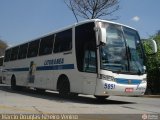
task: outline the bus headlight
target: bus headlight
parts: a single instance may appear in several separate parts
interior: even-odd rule
[[[147,81],[147,78],[143,78],[143,81]]]
[[[144,78],[141,83],[146,83],[147,82],[147,78]]]
[[[100,73],[99,78],[104,80],[111,81],[115,82],[115,81],[114,77],[106,75],[101,74]]]

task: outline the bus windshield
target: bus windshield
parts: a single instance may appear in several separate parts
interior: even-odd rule
[[[106,29],[107,36],[106,41],[106,45],[100,47],[101,63],[101,69],[109,70],[115,72],[123,73],[123,72],[131,74],[144,74],[145,72],[144,61],[144,57],[139,35],[138,35],[137,31],[133,30],[133,29],[118,25],[108,24],[105,25]]]

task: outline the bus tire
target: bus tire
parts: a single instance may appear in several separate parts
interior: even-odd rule
[[[36,88],[36,91],[39,93],[44,93],[45,91],[45,89]]]
[[[99,101],[103,101],[110,96],[96,96],[95,94],[96,99]]]
[[[16,78],[14,74],[11,78],[11,89],[14,90],[22,90],[24,88],[21,86],[17,86],[16,83]]]
[[[64,75],[63,75],[59,77],[57,85],[57,88],[59,92],[60,96],[65,97],[69,96],[70,92],[70,85],[68,77],[67,77]]]
[[[11,77],[11,89],[13,90],[17,90],[16,81],[16,79],[14,75]]]
[[[69,97],[78,97],[78,95],[80,94],[71,92],[69,95],[71,96]]]

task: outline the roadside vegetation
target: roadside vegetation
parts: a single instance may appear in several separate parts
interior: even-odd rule
[[[0,40],[0,56],[3,56],[5,52],[5,50],[7,47],[7,43],[2,40]]]
[[[149,39],[154,39],[156,42],[158,46],[157,45],[158,49],[158,52],[155,54],[151,55],[147,54],[150,53],[150,48],[149,43],[145,42],[144,41],[144,46],[146,55],[146,59],[147,75],[148,87],[147,94],[160,94],[160,29],[156,34],[150,37]]]

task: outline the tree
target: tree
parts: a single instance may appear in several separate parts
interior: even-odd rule
[[[73,13],[78,23],[78,18],[77,16],[87,19],[93,19],[102,17],[107,16],[112,16],[112,14],[118,10],[119,10],[119,1],[117,0],[64,0],[66,4]],[[119,18],[117,17],[109,19],[110,20],[115,20]]]
[[[158,30],[157,35],[160,35],[160,30]]]
[[[3,56],[6,48],[7,48],[7,45],[4,41],[0,40],[0,56]]]
[[[158,46],[158,52],[156,54],[152,55],[148,55],[147,53],[151,52],[150,51],[150,45],[148,45],[145,41],[144,46],[146,54],[147,61],[146,60],[147,74],[148,88],[152,95],[153,94],[159,94],[160,92],[160,34],[158,34],[158,31],[153,37],[153,38],[156,42]]]

